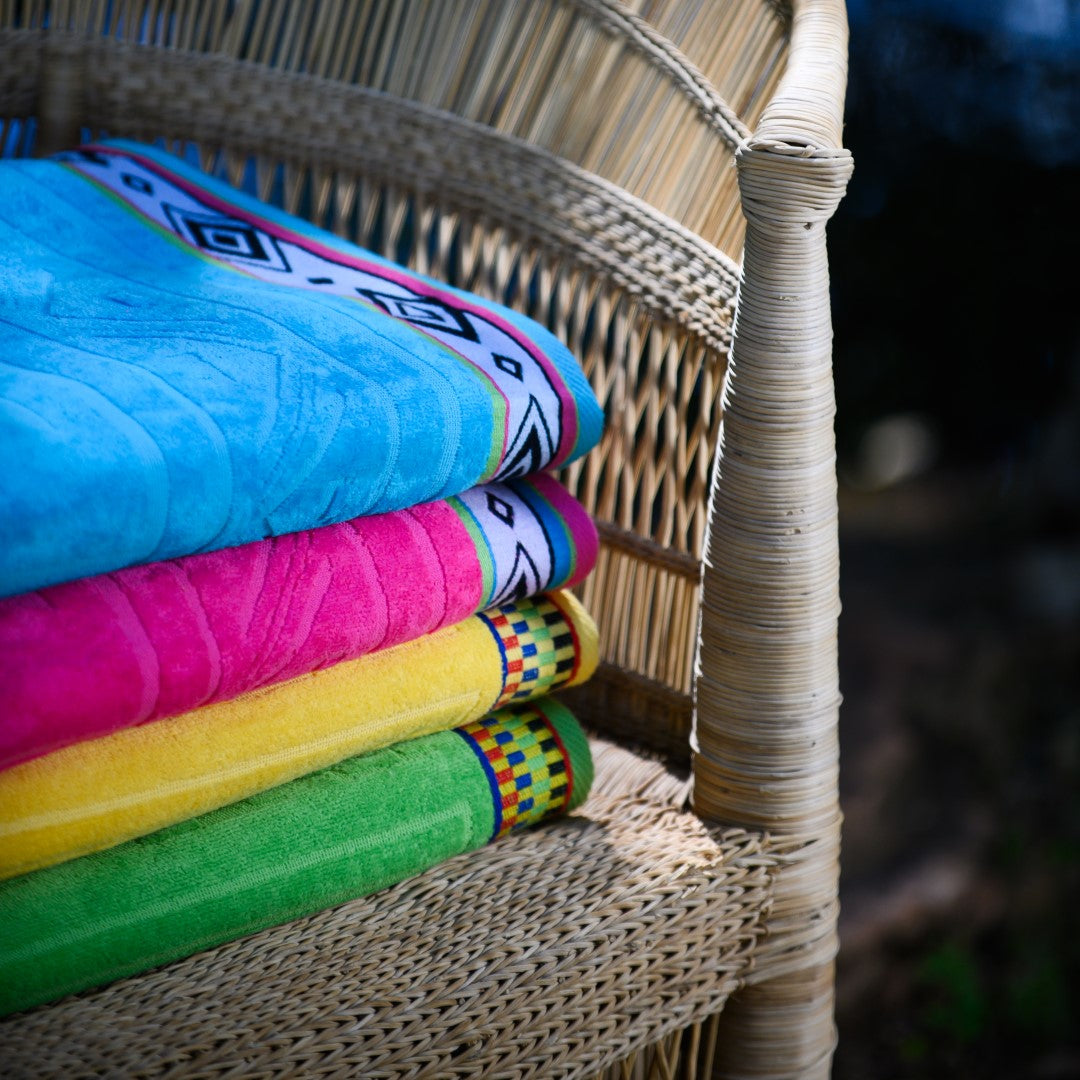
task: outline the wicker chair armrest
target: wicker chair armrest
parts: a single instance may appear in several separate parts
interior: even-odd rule
[[[845,77],[846,29],[842,5],[834,0],[796,2],[788,69],[756,132],[736,153],[747,230],[722,431],[711,498],[696,684],[694,807],[703,818],[765,830],[791,841],[776,877],[771,937],[758,954],[754,986],[721,1021],[728,1064],[770,1060],[776,1069],[775,1046],[795,1043],[809,1010],[820,1010],[817,1045],[799,1047],[799,1075],[827,1075],[830,1051],[831,965],[837,946],[835,922],[839,867],[837,618],[840,611],[830,307],[825,225],[843,195],[851,169],[850,155],[839,146]]]

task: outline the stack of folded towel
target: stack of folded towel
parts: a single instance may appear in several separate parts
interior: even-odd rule
[[[5,338],[0,370],[0,934],[0,1013],[25,1008],[370,892],[583,800],[592,778],[587,742],[574,719],[548,692],[587,679],[597,663],[596,628],[569,591],[593,567],[597,540],[589,515],[545,472],[586,452],[598,440],[602,414],[576,361],[546,330],[517,314],[409,272],[233,190],[157,149],[117,140],[45,161],[0,164],[0,320]]]

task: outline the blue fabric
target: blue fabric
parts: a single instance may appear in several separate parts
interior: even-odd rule
[[[449,496],[490,478],[520,475],[572,460],[598,440],[602,414],[575,359],[548,331],[521,316],[413,274],[206,178],[169,155],[130,143],[112,143],[55,161],[0,161],[0,596],[138,563],[218,548]]]

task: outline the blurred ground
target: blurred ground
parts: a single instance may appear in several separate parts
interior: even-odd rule
[[[1080,164],[1066,140],[1033,149],[1033,137],[1061,129],[1061,110],[1080,93],[1076,66],[1047,38],[1036,56],[980,30],[979,17],[1008,4],[966,5],[971,25],[943,27],[917,21],[931,5],[860,2],[854,12],[847,136],[857,167],[848,197],[831,228],[841,489],[841,737],[844,834],[836,1078],[1080,1078],[1080,552],[1080,319],[1077,314]],[[1079,8],[1041,0],[1029,10],[1076,27]],[[1031,132],[1005,92],[1030,115],[1041,114],[1044,131]]]
[[[1080,890],[1080,546],[1049,520],[1024,515],[1002,521],[998,480],[975,468],[928,476],[874,497],[846,491],[842,500],[842,772],[842,798],[845,814],[838,1014],[841,1042],[834,1075],[840,1080],[898,1077],[1080,1077],[1080,1043],[1077,1039],[1080,944],[1076,924]]]

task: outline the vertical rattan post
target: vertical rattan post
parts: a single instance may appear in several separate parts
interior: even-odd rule
[[[825,226],[843,196],[852,161],[840,144],[847,38],[843,5],[835,0],[795,2],[790,58],[784,78],[754,137],[737,152],[739,179],[747,232],[723,431],[712,498],[703,601],[695,737],[695,809],[704,818],[768,830],[780,857],[768,932],[746,986],[723,1013],[718,1051],[721,1075],[732,1077],[826,1077],[833,1049],[832,964],[836,943],[839,834],[837,719],[839,700],[836,636],[839,596],[831,332]]]

